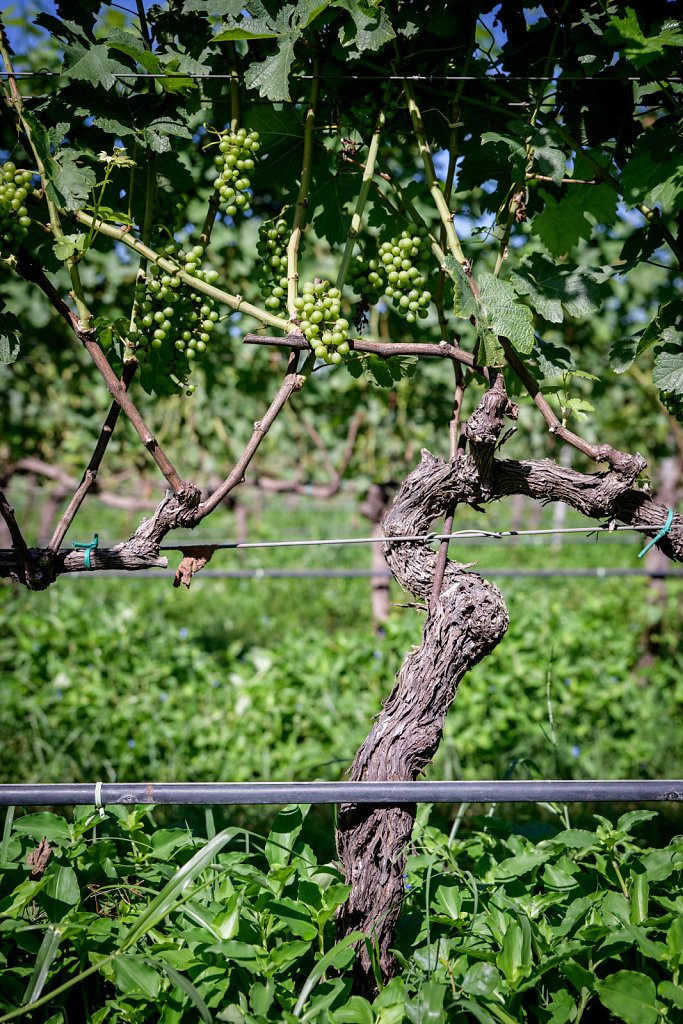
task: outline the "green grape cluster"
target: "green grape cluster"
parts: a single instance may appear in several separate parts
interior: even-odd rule
[[[295,308],[299,314],[301,329],[314,350],[316,357],[330,363],[340,363],[350,349],[347,339],[349,325],[348,321],[340,316],[341,308],[341,293],[339,289],[331,287],[330,282],[316,277],[314,282],[303,283],[302,296],[295,300]]]
[[[260,289],[266,309],[278,314],[286,307],[287,293],[287,255],[286,248],[289,231],[286,221],[280,217],[275,223],[269,221],[261,227],[257,247],[260,260]]]
[[[354,258],[349,269],[349,282],[355,291],[360,297],[366,308],[376,305],[379,301],[384,291],[384,282],[379,271],[382,266],[378,260],[374,258],[366,260],[362,255],[358,254]]]
[[[145,340],[138,344],[138,357],[144,360],[153,349],[168,373],[184,378],[193,363],[204,355],[211,340],[211,334],[219,318],[212,298],[194,291],[175,274],[169,273],[155,265],[151,270],[150,277],[136,285],[136,301],[139,312],[139,330]],[[177,259],[180,268],[200,280],[210,283],[217,281],[218,272],[212,269],[203,269],[200,264],[205,250],[198,244],[187,252],[177,251],[174,243],[168,243],[164,254]]]
[[[660,397],[663,404],[669,413],[679,422],[683,422],[683,395],[672,392],[661,392]]]
[[[214,186],[219,192],[222,205],[229,216],[235,217],[239,209],[246,213],[250,208],[248,190],[250,186],[249,174],[255,167],[254,155],[260,150],[259,133],[240,128],[236,131],[229,130],[221,134],[218,148],[219,152],[213,157],[217,175],[214,181]]]
[[[425,264],[429,248],[426,228],[417,229],[412,225],[406,230],[402,231],[400,237],[394,237],[389,241],[380,244],[379,255],[386,277],[385,294],[390,297],[396,310],[410,323],[414,323],[418,317],[423,319],[427,317],[431,294],[425,287],[426,280],[417,263]]]
[[[34,191],[32,186],[33,172],[18,168],[11,160],[2,165],[0,176],[0,252],[14,253],[25,238],[31,223],[26,204],[29,195]]]
[[[178,198],[177,194],[160,188],[156,192],[154,208],[154,219],[156,224],[161,226],[164,232],[168,231],[175,232],[181,225],[181,220],[184,216],[186,211],[186,204]]]

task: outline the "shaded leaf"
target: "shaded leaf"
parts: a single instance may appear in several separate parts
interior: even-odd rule
[[[665,329],[662,333],[664,344],[661,350],[656,355],[653,367],[652,378],[654,384],[662,391],[677,394],[683,394],[683,332],[673,327]]]
[[[68,78],[87,81],[94,86],[101,85],[106,89],[111,89],[116,83],[116,74],[129,72],[129,67],[109,57],[109,49],[107,45],[101,44],[92,44],[86,47],[79,42],[75,42],[64,47],[64,58],[63,73]]]
[[[7,312],[2,312],[0,315],[0,365],[13,363],[18,357],[20,350],[20,340],[21,324],[14,314]]]
[[[299,37],[298,34],[280,36],[276,53],[261,61],[250,64],[245,74],[245,85],[249,88],[258,90],[261,96],[272,101],[290,101],[288,78],[294,55],[295,44]]]
[[[161,980],[160,975],[142,959],[129,954],[124,954],[116,957],[113,966],[114,979],[117,986],[124,994],[146,996],[152,1000],[159,995]]]
[[[454,313],[457,317],[468,320],[477,313],[478,305],[468,277],[460,263],[449,253],[446,257],[446,267],[453,284],[453,307]]]
[[[542,189],[539,193],[544,201],[544,210],[533,218],[532,227],[533,232],[538,235],[551,253],[557,256],[565,256],[581,239],[590,240],[594,228],[587,215],[594,217],[599,223],[613,224],[616,217],[618,195],[608,185],[572,185],[559,201]]]
[[[658,994],[672,1003],[679,1008],[683,1008],[683,987],[675,984],[667,980],[660,982],[658,989]]]
[[[565,156],[561,148],[561,137],[553,129],[552,125],[538,131],[532,140],[532,144],[534,160],[541,174],[551,177],[555,183],[559,186],[567,170]]]
[[[568,264],[558,265],[547,255],[536,252],[523,258],[518,268],[512,271],[509,280],[519,295],[528,296],[531,307],[548,321],[558,323],[563,320],[563,307],[569,315],[578,317],[591,315],[599,310],[607,290],[607,278],[603,269]]]
[[[76,162],[78,157],[72,150],[60,150],[56,159],[51,161],[48,173],[47,193],[59,206],[69,210],[76,210],[81,208],[88,199],[96,182],[95,172],[89,167],[79,167]]]
[[[360,57],[364,51],[375,51],[395,38],[395,33],[383,8],[379,5],[373,9],[357,0],[337,0],[331,6],[342,8],[351,14],[351,21],[344,26],[340,34],[340,41],[351,57]]]
[[[603,1005],[628,1024],[655,1024],[659,1018],[654,982],[647,976],[636,971],[620,970],[603,981],[598,981],[596,985],[598,996]]]
[[[63,818],[51,812],[40,812],[32,814],[25,815],[15,820],[14,825],[14,831],[31,836],[36,841],[46,838],[50,841],[61,839],[68,839],[70,835],[70,828],[68,822]]]
[[[293,846],[302,828],[305,817],[310,805],[291,805],[282,809],[276,816],[272,823],[265,849],[266,857],[270,866],[281,865],[286,865],[289,861]]]

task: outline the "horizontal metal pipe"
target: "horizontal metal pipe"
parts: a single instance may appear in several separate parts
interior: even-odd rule
[[[575,780],[508,781],[361,782],[145,783],[10,784],[0,785],[0,805],[39,806],[127,804],[208,804],[215,805],[278,804],[335,804],[347,802],[393,805],[407,803],[491,803],[546,802],[569,803],[683,801],[683,780]]]

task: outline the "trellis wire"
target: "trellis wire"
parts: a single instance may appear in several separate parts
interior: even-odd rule
[[[421,535],[389,536],[350,538],[329,538],[319,539],[305,538],[283,541],[263,541],[247,542],[229,541],[214,543],[200,540],[199,544],[220,549],[277,548],[282,547],[344,545],[391,543],[431,542],[458,539],[501,539],[506,537],[571,534],[583,534],[588,537],[595,533],[609,533],[629,531],[650,531],[659,529],[657,524],[636,526],[630,525],[604,526],[518,530],[490,531],[472,529],[443,534],[433,532]],[[190,541],[173,545],[162,545],[158,550],[181,551],[191,545]]]
[[[0,784],[0,806],[40,806],[129,804],[216,805],[281,804],[325,804],[354,803],[391,805],[417,803],[524,803],[683,802],[683,780],[598,780],[552,780],[368,782],[325,782],[167,783],[144,782],[138,783]]]

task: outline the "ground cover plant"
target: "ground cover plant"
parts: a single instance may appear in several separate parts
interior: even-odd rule
[[[652,849],[640,838],[654,811],[628,811],[614,824],[602,816],[587,829],[556,827],[519,828],[488,816],[466,835],[443,833],[429,823],[429,808],[421,809],[406,867],[407,897],[397,931],[396,954],[404,971],[384,985],[371,947],[380,992],[372,1001],[352,993],[353,935],[336,942],[332,919],[350,891],[337,865],[323,862],[300,837],[307,808],[287,807],[274,819],[268,840],[238,827],[201,837],[186,827],[156,827],[153,808],[79,807],[71,820],[45,811],[6,818],[0,862],[3,896],[0,906],[0,1022],[26,1014],[34,1021],[163,1022],[194,1020],[257,1024],[279,1021],[330,1024],[420,1024],[424,1021],[563,1022],[616,1019],[632,1024],[683,1019],[683,988],[678,983],[683,946],[681,874],[683,847],[680,836],[664,848]]]
[[[540,11],[516,3],[456,5],[328,0],[295,3],[172,2],[127,14],[102,3],[40,12],[35,22],[52,40],[16,53],[0,31],[4,102],[0,235],[8,307],[1,311],[7,482],[26,472],[60,481],[64,491],[42,542],[32,545],[3,488],[0,511],[12,548],[0,553],[0,573],[37,595],[71,572],[143,571],[165,566],[168,542],[182,530],[177,585],[188,586],[217,550],[184,538],[222,506],[255,467],[278,463],[283,489],[335,492],[345,471],[380,487],[383,553],[397,582],[425,615],[421,645],[404,657],[394,687],[352,763],[351,780],[414,780],[437,755],[447,710],[465,673],[495,652],[510,624],[502,592],[470,563],[448,560],[448,538],[459,506],[479,511],[507,498],[562,502],[593,522],[634,526],[672,561],[683,555],[682,520],[675,510],[680,474],[683,343],[680,326],[680,51],[683,35],[667,4],[547,6]],[[349,804],[339,808],[335,839],[347,889],[336,919],[338,943],[352,955],[353,995],[371,1002],[403,968],[395,943],[416,809]],[[62,546],[104,464],[109,466],[109,487],[126,478],[135,504],[137,460],[156,468],[167,493],[127,540],[111,547],[84,540]],[[617,976],[649,1017],[661,1015],[649,983]],[[298,456],[308,437],[328,480],[322,486]],[[556,768],[561,760],[551,713],[552,652],[547,652],[546,703]],[[496,965],[510,982],[520,979],[506,959],[518,953],[516,937]],[[653,392],[670,415],[651,429]],[[644,438],[657,461],[651,481],[639,445]],[[123,612],[112,626],[131,638],[137,625]],[[598,700],[591,706],[597,727],[613,714]],[[446,535],[436,553],[428,542],[437,521]],[[525,631],[538,648],[543,638],[533,615]],[[117,958],[140,936],[135,930],[122,936]],[[265,660],[252,647],[250,679]],[[307,984],[290,1012],[302,1012]],[[605,1004],[608,978],[595,988]],[[42,962],[58,943],[51,933]]]

